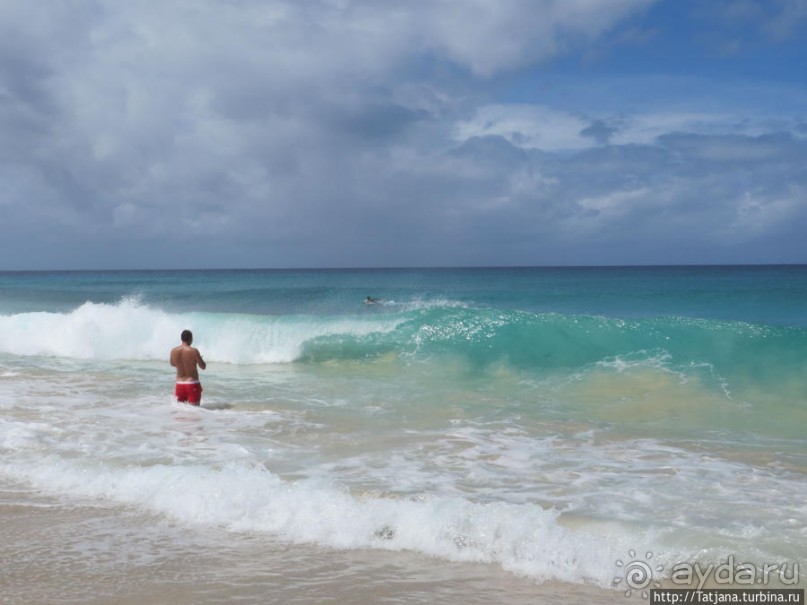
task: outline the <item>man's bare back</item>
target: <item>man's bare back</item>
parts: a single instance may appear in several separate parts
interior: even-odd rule
[[[184,343],[172,349],[170,359],[171,365],[177,369],[177,381],[186,381],[199,380],[198,368],[206,369],[206,364],[202,358],[198,350],[186,343]]]
[[[198,350],[192,346],[193,336],[189,330],[184,330],[181,335],[182,344],[172,349],[170,355],[170,364],[176,368],[176,387],[175,394],[178,401],[199,405],[201,400],[202,388],[199,382],[198,368],[206,370],[206,364]]]

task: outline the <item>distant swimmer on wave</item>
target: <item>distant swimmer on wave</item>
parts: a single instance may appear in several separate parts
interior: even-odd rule
[[[383,303],[385,299],[368,296],[367,296],[365,300],[364,301],[365,304],[376,304]]]
[[[192,346],[193,336],[190,330],[184,330],[181,334],[181,344],[170,351],[170,364],[177,369],[175,394],[177,401],[199,406],[203,390],[199,380],[198,369],[206,370],[206,364],[198,350]]]

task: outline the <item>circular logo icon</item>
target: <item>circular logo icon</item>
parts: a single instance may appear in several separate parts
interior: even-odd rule
[[[626,588],[625,596],[630,597],[633,591],[641,591],[643,599],[649,596],[645,589],[652,584],[656,587],[660,587],[660,583],[654,580],[654,570],[660,572],[663,570],[663,566],[659,565],[654,569],[649,562],[653,556],[653,552],[647,552],[643,561],[636,558],[636,554],[634,550],[630,550],[629,555],[632,560],[626,563],[620,560],[616,560],[616,565],[620,570],[620,574],[614,578],[614,584],[618,586],[624,581]]]

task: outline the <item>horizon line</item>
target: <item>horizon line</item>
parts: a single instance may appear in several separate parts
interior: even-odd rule
[[[418,270],[469,270],[492,269],[614,269],[689,268],[724,268],[728,267],[741,268],[802,267],[807,266],[807,263],[800,262],[786,263],[739,263],[684,263],[634,264],[526,265],[439,265],[425,266],[405,265],[383,266],[347,266],[325,267],[306,266],[292,267],[248,267],[192,268],[188,267],[138,268],[79,268],[63,269],[47,268],[25,269],[0,269],[0,273],[48,273],[135,272],[178,272],[247,271],[395,271]]]

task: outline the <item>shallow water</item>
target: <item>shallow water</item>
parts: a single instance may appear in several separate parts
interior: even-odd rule
[[[417,553],[327,548],[286,543],[263,534],[227,531],[217,527],[196,528],[104,502],[68,501],[40,496],[21,486],[8,486],[0,492],[0,538],[4,546],[0,559],[3,567],[0,602],[18,605],[48,603],[102,605],[152,604],[279,603],[437,603],[556,603],[574,605],[613,599],[613,591],[559,583],[540,584],[489,565],[443,562]]]

